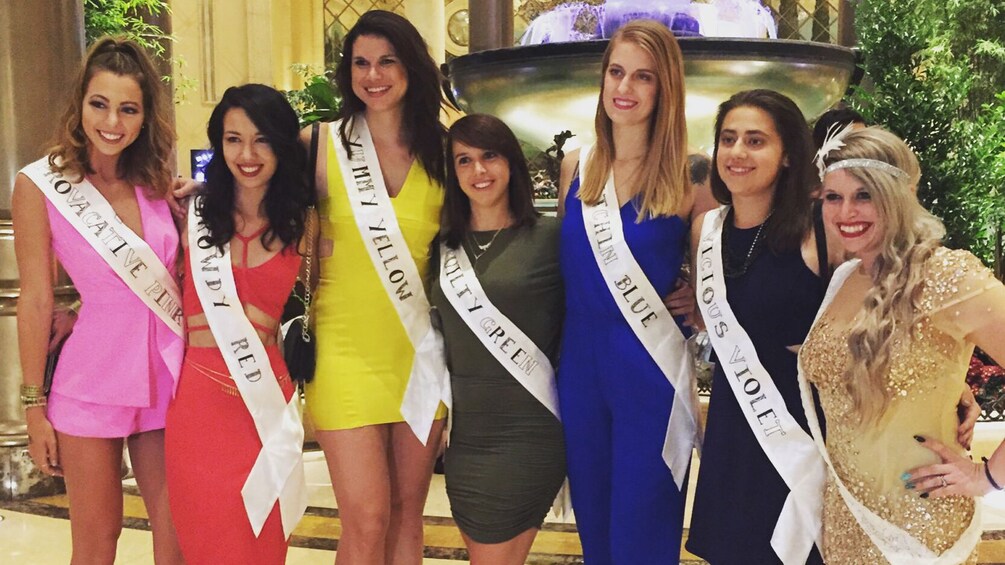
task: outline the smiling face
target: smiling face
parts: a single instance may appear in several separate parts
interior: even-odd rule
[[[143,92],[136,79],[127,75],[118,75],[108,71],[97,71],[89,82],[84,96],[81,117],[81,126],[88,140],[92,157],[95,153],[109,157],[116,157],[138,138],[144,122]]]
[[[360,35],[352,45],[351,77],[353,93],[366,105],[368,110],[377,111],[399,108],[402,104],[408,85],[407,71],[389,41],[383,37],[371,35]]]
[[[248,116],[243,108],[236,107],[228,110],[224,117],[222,143],[225,162],[235,180],[235,188],[249,190],[267,190],[269,182],[276,171],[277,159],[267,138],[259,132],[258,128]]]
[[[845,169],[838,169],[827,174],[824,180],[823,191],[823,217],[826,224],[832,227],[834,233],[838,233],[846,251],[862,259],[866,265],[871,265],[879,251],[883,232],[883,223],[873,198],[862,182]]]
[[[452,144],[453,162],[457,179],[461,189],[471,202],[472,209],[479,208],[486,210],[509,210],[510,165],[507,159],[496,150],[472,147],[456,140]]]
[[[656,105],[658,94],[658,87],[655,61],[640,45],[628,41],[618,40],[613,47],[604,77],[602,100],[606,113],[614,124],[626,125],[647,123]]]
[[[738,198],[762,196],[773,196],[780,172],[787,164],[782,140],[770,115],[759,108],[751,106],[740,106],[729,111],[724,118],[719,134],[716,152],[716,166],[718,174],[734,199]]]

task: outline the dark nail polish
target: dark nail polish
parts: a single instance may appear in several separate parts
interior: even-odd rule
[[[915,435],[913,436],[916,441],[920,443],[924,443],[925,442],[925,438],[919,435]]]
[[[905,487],[910,490],[912,490],[915,488],[915,484],[910,482],[909,482],[905,484]]]
[[[921,498],[926,499],[929,497],[929,493],[922,493],[920,496]]]

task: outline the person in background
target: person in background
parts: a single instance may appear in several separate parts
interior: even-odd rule
[[[133,41],[102,37],[92,45],[70,90],[70,100],[49,155],[23,169],[15,180],[12,201],[16,256],[22,287],[18,307],[18,337],[23,380],[21,395],[26,412],[31,458],[45,474],[64,476],[69,503],[73,563],[114,563],[123,514],[121,473],[124,442],[128,444],[130,460],[151,524],[154,560],[159,565],[183,562],[170,513],[165,477],[164,440],[165,415],[181,366],[184,346],[175,268],[179,235],[164,197],[171,188],[174,133],[168,113],[169,98],[147,53]],[[54,259],[67,271],[83,301],[74,329],[64,343],[47,398],[42,384],[52,331]]]

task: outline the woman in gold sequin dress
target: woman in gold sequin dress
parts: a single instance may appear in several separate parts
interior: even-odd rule
[[[879,127],[853,132],[842,131],[821,150],[819,163],[823,177],[824,219],[856,261],[846,263],[835,274],[821,313],[799,354],[805,378],[816,385],[827,423],[826,451],[832,464],[824,501],[824,559],[830,564],[899,563],[976,563],[980,526],[973,497],[991,490],[991,476],[1005,477],[1005,456],[997,472],[965,458],[964,448],[957,443],[957,399],[975,343],[996,358],[1005,360],[1005,344],[998,338],[1005,329],[1005,289],[973,254],[940,246],[945,227],[919,204],[914,190],[921,175],[916,157],[902,140]],[[804,404],[810,403],[804,383]]]

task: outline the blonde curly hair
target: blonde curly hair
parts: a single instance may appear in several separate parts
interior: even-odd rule
[[[872,286],[865,296],[862,316],[853,326],[848,341],[852,359],[844,374],[846,389],[853,402],[853,406],[864,422],[874,422],[882,418],[892,399],[892,391],[887,385],[892,346],[896,339],[913,339],[911,329],[923,314],[920,307],[926,262],[940,245],[946,231],[941,221],[922,207],[916,196],[916,188],[921,174],[916,155],[905,142],[895,135],[879,127],[870,127],[848,134],[844,139],[845,146],[829,153],[824,160],[826,165],[850,159],[869,159],[890,164],[907,173],[907,178],[899,178],[887,171],[873,167],[848,167],[844,170],[858,180],[869,194],[879,216],[882,233],[879,253],[871,269]]]

